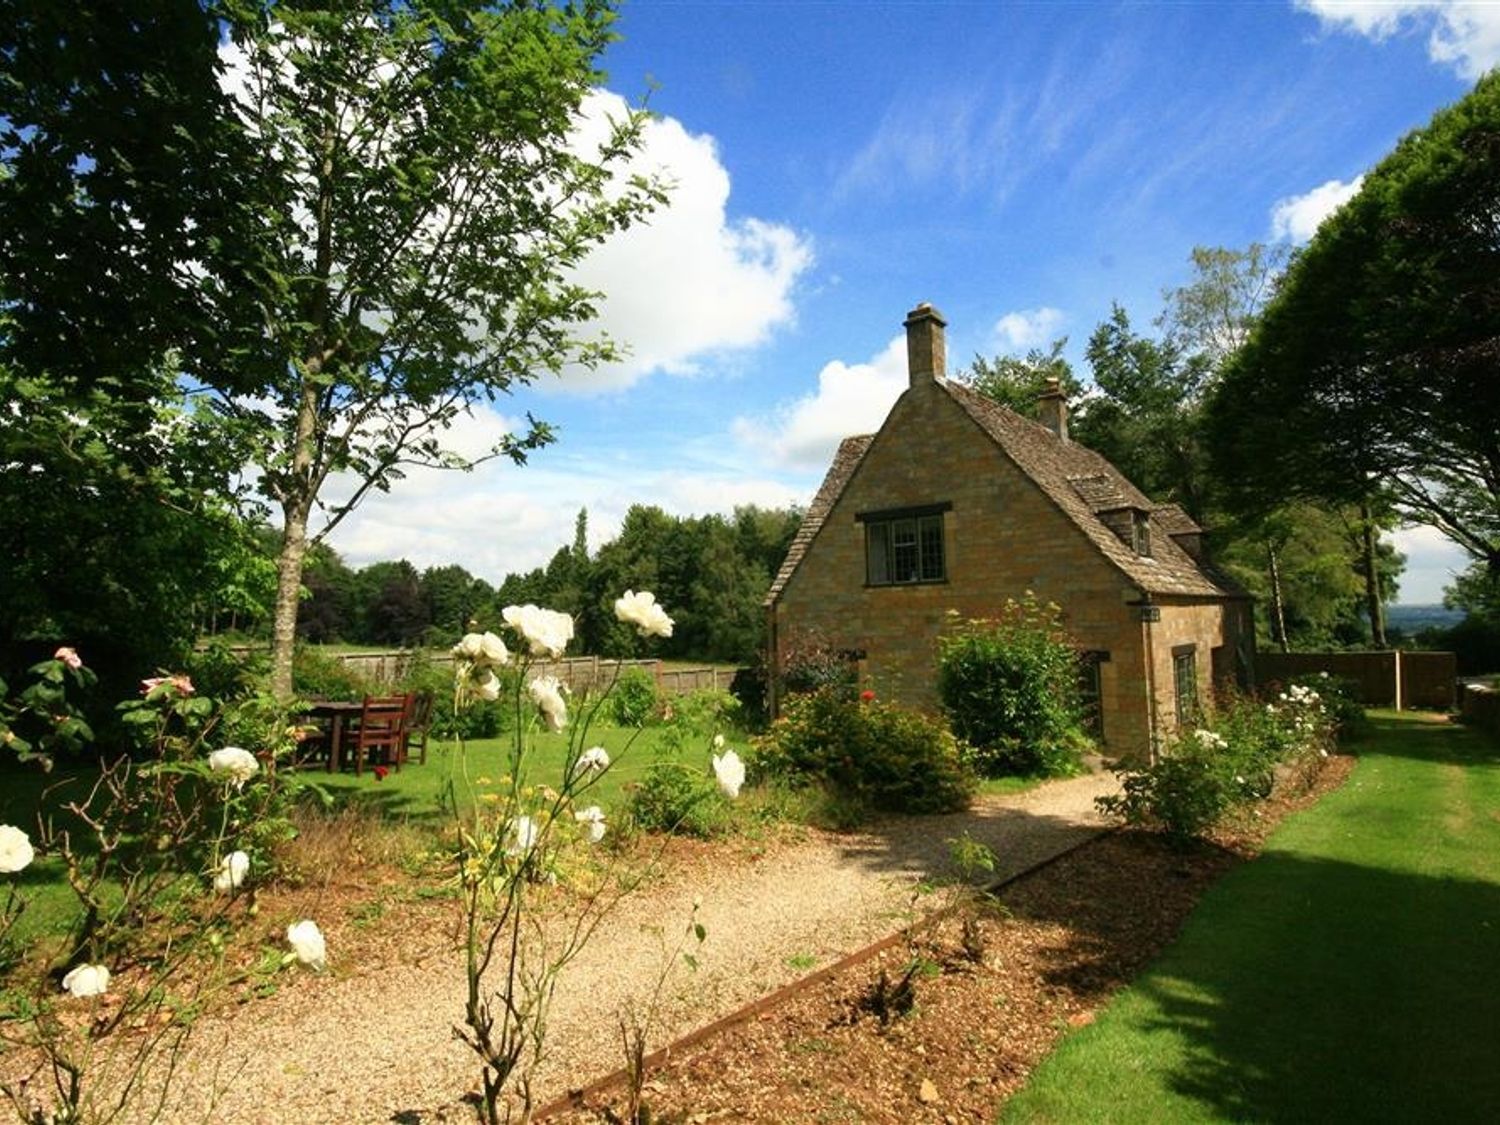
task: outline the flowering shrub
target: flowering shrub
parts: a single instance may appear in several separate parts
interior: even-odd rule
[[[1227,697],[1217,707],[1212,728],[1201,728],[1184,735],[1153,764],[1121,768],[1122,793],[1097,799],[1098,808],[1131,824],[1160,827],[1174,842],[1183,843],[1209,832],[1233,809],[1270,796],[1279,776],[1309,784],[1334,744],[1334,726],[1317,690],[1295,684],[1266,704],[1249,697]]]
[[[783,714],[754,746],[753,765],[764,774],[790,784],[822,783],[874,810],[905,812],[942,812],[965,808],[976,787],[973,776],[963,759],[958,742],[942,724],[923,715],[875,700],[852,699],[841,688],[831,687],[807,695],[788,697]]]
[[[153,1055],[175,1057],[193,1026],[189,1014],[224,979],[224,941],[253,903],[254,886],[270,872],[273,845],[291,831],[288,815],[296,786],[277,768],[294,753],[296,732],[283,708],[268,699],[246,698],[226,708],[200,692],[188,673],[166,672],[141,680],[139,694],[115,708],[135,752],[102,761],[97,782],[68,804],[68,828],[46,816],[37,844],[14,826],[0,826],[0,873],[20,871],[40,853],[61,862],[81,911],[67,942],[43,959],[7,961],[7,993],[25,999],[5,1024],[0,1039],[45,1061],[32,1075],[46,1074],[45,1083],[0,1081],[0,1091],[25,1120],[111,1120],[133,1098],[160,1103],[175,1070],[171,1062],[155,1066]],[[33,670],[40,688],[3,703],[9,746],[49,769],[54,748],[89,738],[88,728],[72,718],[64,688],[94,682],[78,653],[66,647]],[[12,881],[0,911],[0,958],[12,926],[24,906]],[[102,1041],[121,1031],[142,1033],[119,1055],[95,1050]],[[123,1063],[127,1073],[109,1073],[109,1060]],[[51,966],[65,967],[60,992]],[[44,738],[15,735],[41,726]]]
[[[512,1116],[502,1102],[508,1095],[520,1099],[519,1118],[530,1120],[533,1070],[543,1054],[548,1010],[561,968],[576,955],[609,903],[602,890],[609,880],[595,880],[592,892],[581,886],[573,903],[552,901],[552,909],[574,909],[579,916],[555,927],[542,921],[533,901],[538,889],[566,876],[579,851],[601,843],[608,831],[608,816],[599,805],[581,803],[590,788],[614,765],[607,750],[586,744],[590,724],[609,706],[609,696],[572,698],[565,684],[536,670],[534,661],[560,658],[574,632],[570,616],[533,605],[505,607],[506,637],[471,632],[453,646],[452,712],[462,730],[462,716],[476,708],[502,705],[518,717],[498,781],[470,775],[469,753],[460,739],[451,788],[464,787],[470,800],[449,799],[449,808],[460,809],[455,862],[464,915],[467,991],[463,1025],[456,1032],[475,1054],[481,1066],[479,1106],[483,1120],[496,1123]],[[542,727],[568,735],[560,788],[529,784],[530,731]],[[644,636],[671,636],[673,623],[650,593],[629,591],[615,603],[616,617]]]
[[[791,637],[783,653],[781,664],[781,695],[809,694],[825,690],[852,697],[858,691],[858,668],[848,655],[836,649],[824,637],[808,631]]]
[[[83,718],[70,695],[85,692],[98,681],[72,647],[58,648],[52,659],[32,666],[28,671],[31,681],[12,698],[4,680],[0,680],[0,749],[7,750],[23,762],[34,760],[45,769],[50,769],[55,755],[60,752],[76,752],[93,740],[93,732]]]
[[[1315,690],[1334,729],[1334,735],[1340,743],[1357,740],[1367,735],[1371,727],[1363,706],[1359,701],[1357,685],[1348,678],[1330,675],[1325,672],[1296,677],[1289,682],[1288,688],[1298,687]]]
[[[1059,609],[1054,605],[1041,606],[1029,593],[1022,602],[1008,601],[998,618],[963,621],[939,639],[937,688],[955,735],[975,749],[973,763],[985,776],[1076,773],[1080,767],[1080,751],[1086,743],[1078,694],[1078,665],[1075,650],[1061,626]]]

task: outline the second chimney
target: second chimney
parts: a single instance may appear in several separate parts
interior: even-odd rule
[[[1068,442],[1067,409],[1067,399],[1056,376],[1047,378],[1044,390],[1038,395],[1039,420],[1063,442]]]
[[[944,330],[947,322],[931,304],[923,302],[911,311],[904,322],[907,336],[909,383],[913,387],[940,380],[945,376],[946,351]]]

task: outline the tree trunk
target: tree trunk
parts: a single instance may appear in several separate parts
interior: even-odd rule
[[[1278,554],[1274,545],[1268,543],[1267,548],[1269,577],[1271,586],[1271,626],[1272,638],[1283,653],[1289,652],[1289,644],[1287,639]]]
[[[282,492],[284,527],[277,565],[278,582],[273,621],[271,656],[271,691],[278,699],[289,700],[293,695],[293,659],[303,566],[307,547],[307,524],[317,494],[318,482],[314,472],[315,440],[318,401],[316,385],[309,379],[303,386],[298,412],[291,465]]]
[[[1370,626],[1372,647],[1376,649],[1388,648],[1377,564],[1377,549],[1378,537],[1372,512],[1368,501],[1362,501],[1360,506],[1362,567],[1365,586],[1366,609]]]
[[[293,660],[303,565],[306,551],[307,508],[289,505],[284,510],[284,528],[277,564],[277,588],[274,611],[271,656],[271,690],[278,699],[287,700],[293,696]]]

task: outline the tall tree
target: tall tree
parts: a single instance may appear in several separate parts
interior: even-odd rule
[[[187,328],[169,322],[166,339],[194,341],[200,324],[215,318],[233,327],[226,346],[175,351],[185,375],[212,398],[226,429],[249,447],[262,492],[280,510],[282,526],[273,635],[273,689],[290,694],[292,648],[305,554],[369,493],[390,488],[410,465],[470,468],[477,460],[444,445],[444,431],[469,408],[566,365],[592,366],[616,354],[610,342],[578,335],[594,316],[593,295],[571,281],[571,272],[592,247],[640,217],[663,197],[655,182],[611,179],[638,145],[644,116],[631,111],[615,122],[584,122],[585,99],[601,77],[594,62],[610,38],[614,12],[608,0],[564,4],[383,0],[362,3],[284,4],[226,0],[201,6],[182,0],[173,12],[196,11],[228,44],[211,58],[194,56],[193,97],[204,96],[204,69],[211,79],[204,134],[215,139],[210,177],[235,219],[231,242],[210,241],[180,259],[169,244],[171,294],[194,292]],[[71,164],[49,163],[36,195],[80,200],[91,224],[107,228],[166,221],[150,208],[100,209],[82,188],[99,154],[82,150]],[[23,301],[76,281],[110,293],[118,281],[83,258],[55,261],[32,255]],[[486,455],[523,459],[552,437],[545,424],[529,418],[529,431],[500,439]],[[96,111],[112,120],[138,113],[151,81],[100,98]],[[337,472],[355,481],[347,495],[325,504],[323,486]],[[188,199],[188,213],[168,216],[187,230],[209,225]],[[23,141],[38,127],[34,116],[9,121]],[[100,57],[96,85],[108,85],[109,59]],[[40,243],[53,220],[38,206]],[[127,41],[139,30],[127,21],[116,32]]]
[[[1409,135],[1368,175],[1356,196],[1328,219],[1297,258],[1250,340],[1228,369],[1211,411],[1220,474],[1244,507],[1263,506],[1278,496],[1300,495],[1359,504],[1377,485],[1389,489],[1408,518],[1435,526],[1485,567],[1491,580],[1500,583],[1500,395],[1495,388],[1496,358],[1500,353],[1500,74],[1491,73],[1462,101],[1436,114],[1428,126]]]
[[[1038,418],[1038,398],[1052,380],[1056,380],[1060,389],[1072,400],[1084,389],[1063,353],[1068,341],[1065,336],[1054,341],[1047,350],[1032,348],[1023,356],[1007,354],[991,358],[976,355],[969,368],[959,374],[959,380],[978,392],[1023,416],[1034,419]]]
[[[1087,355],[1099,396],[1086,401],[1071,427],[1079,440],[1107,457],[1153,498],[1178,502],[1198,522],[1206,521],[1209,485],[1198,420],[1199,394],[1213,370],[1206,356],[1187,352],[1170,338],[1157,339],[1135,332],[1124,309],[1115,304],[1108,319],[1099,325],[1089,339]]]

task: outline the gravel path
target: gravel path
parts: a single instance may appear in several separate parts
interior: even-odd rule
[[[1102,827],[1092,801],[1116,785],[1109,774],[1052,782],[1014,796],[981,798],[967,814],[890,819],[856,835],[811,834],[806,840],[725,861],[714,848],[712,866],[673,872],[621,902],[566,972],[556,995],[549,1037],[549,1058],[538,1077],[538,1105],[621,1066],[617,1012],[630,998],[648,993],[664,962],[662,931],[675,942],[700,897],[699,918],[709,931],[695,972],[679,967],[669,983],[655,1048],[897,929],[912,918],[915,883],[947,869],[947,839],[966,831],[999,856],[998,876],[1015,873],[1081,841]],[[402,949],[402,963],[364,970],[350,965],[351,951],[330,946],[334,972],[204,1024],[175,1089],[182,1100],[167,1112],[173,1122],[208,1118],[233,1125],[288,1122],[423,1122],[472,1120],[457,1098],[477,1085],[477,1066],[450,1029],[463,1010],[463,962],[445,933],[417,932]],[[211,1110],[203,1104],[208,1088],[230,1086]]]

